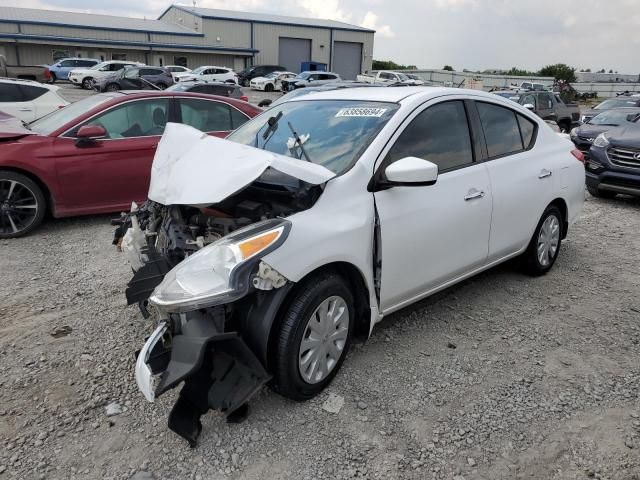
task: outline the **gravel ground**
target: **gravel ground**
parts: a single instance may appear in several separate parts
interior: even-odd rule
[[[108,215],[49,221],[30,237],[0,242],[0,467],[0,479],[253,479],[276,478],[307,479],[373,478],[444,479],[640,479],[640,279],[637,272],[640,261],[640,200],[605,201],[589,197],[579,223],[573,228],[550,275],[535,279],[521,275],[508,263],[385,319],[364,345],[355,345],[335,381],[316,399],[303,403],[291,402],[265,389],[251,403],[251,415],[243,425],[228,425],[217,412],[203,417],[204,428],[198,448],[193,449],[166,428],[166,418],[178,392],[172,391],[149,405],[137,391],[133,375],[134,354],[154,327],[132,307],[125,307],[123,289],[131,274],[125,258],[112,247]],[[324,411],[328,400],[343,404],[338,413]]]

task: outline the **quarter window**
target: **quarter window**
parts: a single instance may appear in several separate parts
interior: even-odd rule
[[[493,158],[520,152],[530,147],[535,133],[535,124],[526,118],[507,108],[500,106],[487,103],[478,102],[477,106],[487,146],[489,158]]]
[[[387,155],[386,162],[388,164],[409,156],[417,157],[438,164],[439,171],[443,172],[474,163],[471,140],[465,108],[462,101],[450,101],[438,104],[428,108],[419,114],[402,133]]]
[[[68,136],[74,137],[80,127],[84,125],[100,125],[107,131],[107,138],[114,139],[162,135],[168,119],[169,105],[169,99],[153,99],[127,102],[91,119],[75,128]]]
[[[49,91],[45,88],[28,85],[21,85],[20,88],[24,96],[24,100],[27,101],[35,100]]]

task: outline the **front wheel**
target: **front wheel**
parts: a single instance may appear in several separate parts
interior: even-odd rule
[[[86,78],[82,80],[82,88],[89,90],[91,90],[93,87],[93,79],[91,78]]]
[[[275,362],[274,388],[281,394],[294,400],[307,400],[319,394],[331,381],[337,373],[349,349],[355,318],[355,311],[353,297],[345,281],[338,274],[326,273],[315,277],[304,283],[291,302],[280,327],[277,343]]]
[[[19,237],[27,234],[39,226],[45,216],[46,202],[44,195],[40,187],[32,180],[26,176],[12,171],[0,171],[0,239]]]
[[[54,84],[57,79],[57,78],[55,74],[56,73],[50,72],[50,78],[48,82],[48,83],[53,84]]]
[[[265,87],[265,92],[273,92],[274,90],[274,88],[272,84],[267,84]]]
[[[558,207],[551,205],[545,211],[537,226],[527,249],[523,255],[522,259],[525,272],[533,276],[540,276],[546,274],[553,266],[558,256],[562,239],[563,217]]]
[[[156,86],[161,90],[165,90],[167,87],[167,85],[163,83],[158,83]]]
[[[111,83],[113,84],[109,84],[105,87],[105,91],[112,92],[114,92],[119,91],[119,87],[117,84]]]

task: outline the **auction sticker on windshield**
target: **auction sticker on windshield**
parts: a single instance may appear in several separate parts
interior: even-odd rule
[[[355,107],[345,108],[339,110],[335,116],[336,117],[380,117],[388,110],[385,108],[377,108]]]

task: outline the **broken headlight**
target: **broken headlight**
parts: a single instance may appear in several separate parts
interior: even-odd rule
[[[230,302],[245,296],[250,286],[249,277],[253,267],[261,257],[279,247],[285,240],[290,229],[290,222],[283,219],[270,219],[239,230],[203,248],[180,263],[169,272],[151,295],[150,302],[161,310],[177,312],[197,309]]]

